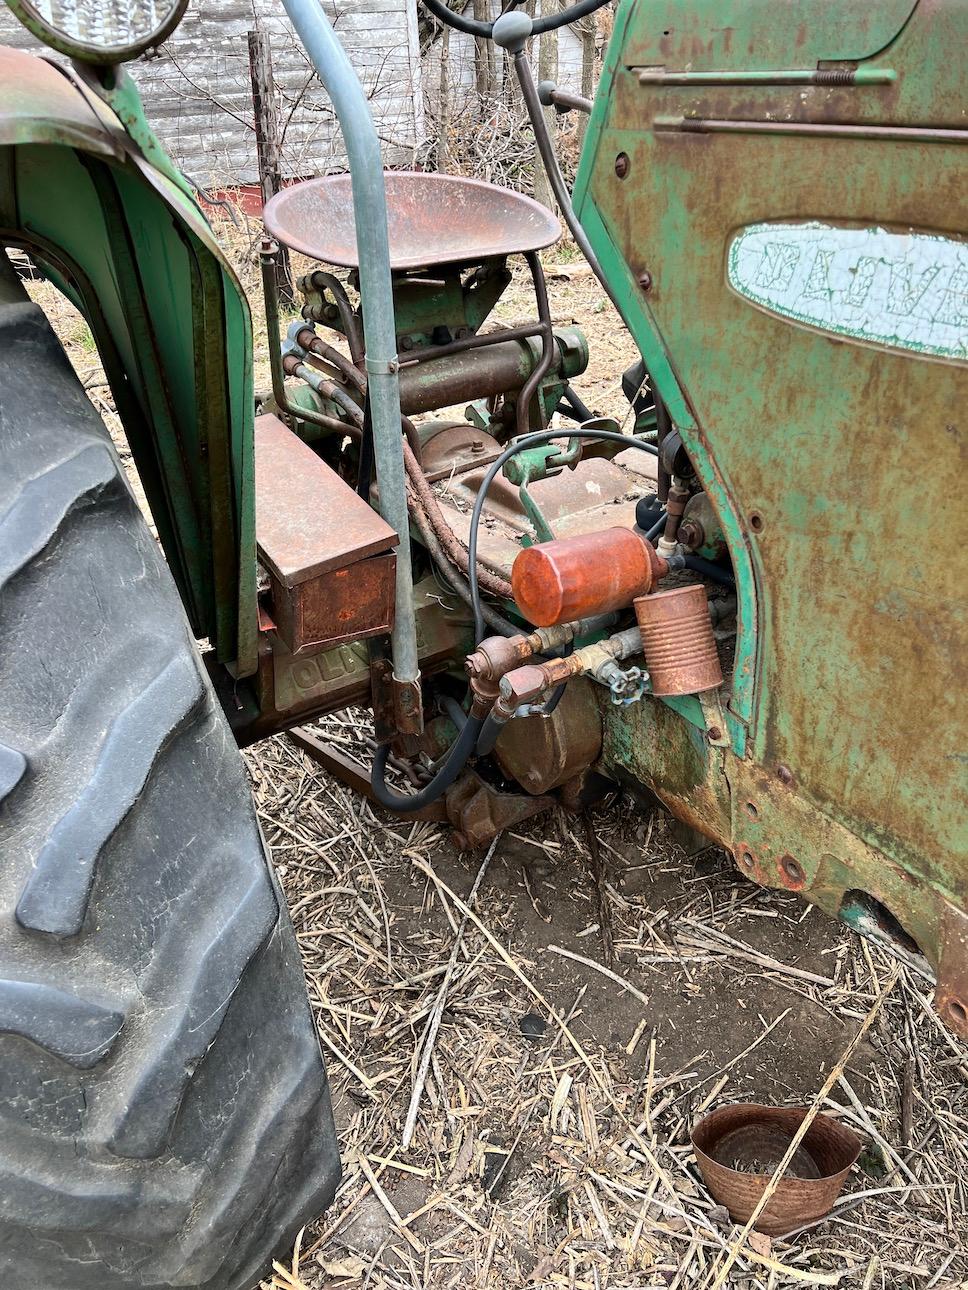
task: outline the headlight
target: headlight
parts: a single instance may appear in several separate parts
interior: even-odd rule
[[[48,45],[74,58],[96,63],[117,63],[132,59],[166,39],[184,14],[189,0],[7,0],[9,7],[28,28]]]

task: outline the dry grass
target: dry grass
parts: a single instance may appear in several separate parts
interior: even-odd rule
[[[440,829],[379,816],[280,736],[247,753],[258,808],[290,906],[331,1081],[345,1172],[335,1201],[264,1284],[277,1290],[552,1287],[556,1290],[711,1289],[722,1275],[730,1288],[853,1285],[867,1290],[947,1290],[968,1285],[965,1225],[968,1166],[968,1050],[941,1026],[930,1007],[931,981],[784,894],[760,890],[736,876],[717,852],[686,860],[662,819],[646,819],[619,801],[598,812],[592,823],[553,815],[501,840],[483,874],[480,857],[456,856]],[[844,1118],[868,1144],[834,1215],[821,1226],[773,1243],[754,1234],[746,1241],[706,1193],[691,1153],[688,1130],[701,1113],[729,1100],[811,1104],[896,972],[896,982],[820,1108]],[[579,388],[595,410],[622,415],[619,373],[634,357],[634,348],[567,247],[548,260],[555,319],[580,319],[593,344],[593,364]],[[86,386],[131,464],[87,330],[51,289],[39,283],[34,292],[49,311]],[[224,226],[256,314],[257,384],[267,384],[266,345],[256,284],[255,229]],[[353,712],[326,719],[327,733],[363,756],[361,719]],[[517,278],[500,309],[505,322],[529,315],[526,283]],[[411,1145],[402,1147],[407,1109],[417,1105]]]
[[[930,1009],[930,982],[788,896],[757,889],[709,858],[702,876],[669,840],[663,821],[648,824],[621,803],[599,812],[593,824],[606,861],[605,892],[621,983],[602,993],[601,943],[587,844],[578,821],[561,816],[499,841],[472,907],[464,899],[481,867],[481,857],[456,857],[437,829],[379,817],[280,737],[249,757],[259,808],[289,898],[331,1074],[345,1170],[335,1205],[302,1239],[297,1278],[277,1272],[273,1287],[474,1287],[713,1287],[739,1234],[702,1186],[689,1148],[688,1131],[698,1115],[724,1102],[762,1097],[810,1104],[881,998],[883,1010],[818,1108],[842,1116],[868,1144],[833,1217],[820,1227],[773,1243],[756,1234],[740,1248],[723,1284],[736,1288],[839,1284],[889,1288],[964,1286],[968,1265],[964,1244],[968,1051],[945,1031]],[[429,1059],[412,1145],[402,1148],[405,1117],[434,1010],[443,1016]],[[331,733],[352,745],[361,734],[350,720],[331,718]],[[519,1022],[535,1014],[546,1023],[538,1039],[526,1039]],[[741,1030],[730,1023],[746,998],[758,1009]],[[718,1022],[682,1035],[697,1010]],[[812,931],[803,953],[759,948],[797,945],[808,923]],[[533,915],[532,895],[551,912],[551,926]],[[563,959],[550,938],[567,939],[575,948]]]

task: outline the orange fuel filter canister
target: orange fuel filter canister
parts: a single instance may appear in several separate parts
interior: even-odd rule
[[[643,537],[630,528],[615,527],[544,543],[523,549],[514,561],[511,580],[514,598],[520,610],[531,623],[541,628],[614,611],[631,605],[636,598],[647,594],[668,571],[668,564]]]

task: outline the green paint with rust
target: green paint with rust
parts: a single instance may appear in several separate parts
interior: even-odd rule
[[[458,339],[465,335],[476,334],[493,309],[511,280],[505,257],[496,257],[479,266],[470,274],[466,269],[447,267],[431,272],[394,275],[394,310],[396,331],[405,348],[444,343],[449,339]],[[446,329],[448,337],[438,333],[441,328]]]
[[[256,666],[256,634],[252,355],[251,321],[245,295],[184,180],[178,179],[146,124],[133,86],[123,73],[103,98],[32,56],[2,50],[3,90],[0,106],[0,151],[5,155],[2,240],[23,247],[84,314],[95,337],[157,528],[195,633],[210,640],[219,659],[245,675]],[[123,109],[124,121],[111,110],[110,102]]]
[[[729,794],[722,770],[724,753],[708,744],[704,732],[668,705],[648,695],[637,703],[622,708],[611,704],[605,691],[598,696],[602,713],[604,734],[600,770],[621,782],[631,780],[644,782],[675,814],[696,829],[725,845],[729,844]]]
[[[792,854],[805,876],[798,888],[836,914],[845,890],[865,890],[888,906],[936,964],[944,961],[949,911],[968,904],[965,725],[959,714],[968,641],[964,592],[968,512],[962,501],[968,374],[965,362],[869,344],[768,312],[729,285],[729,246],[745,227],[817,223],[827,228],[878,228],[900,236],[915,230],[962,243],[966,231],[965,141],[919,142],[837,136],[841,124],[964,130],[965,92],[962,63],[950,53],[968,44],[968,2],[775,6],[763,0],[625,0],[618,13],[580,164],[575,197],[580,217],[618,293],[627,320],[710,495],[736,568],[740,611],[737,664],[726,711],[732,744],[720,771],[730,803],[723,826],[735,851],[769,826],[770,841],[753,850],[758,880],[791,886],[781,858]],[[635,723],[610,741],[611,757],[662,790],[679,814],[695,815],[694,729],[674,716],[667,741],[638,748]],[[782,71],[844,62],[897,72],[887,84],[813,86],[640,84],[635,68]],[[658,117],[808,122],[833,127],[827,136],[708,134],[652,129]],[[925,277],[911,274],[900,255],[882,271],[896,274],[896,308],[914,310]],[[735,796],[755,787],[767,798],[757,824],[740,812]],[[968,326],[968,286],[951,279],[945,309],[959,290]],[[626,178],[616,175],[616,157],[628,157]],[[724,800],[707,778],[703,792]]]

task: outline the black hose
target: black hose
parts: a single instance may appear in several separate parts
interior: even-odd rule
[[[644,451],[654,456],[658,454],[656,446],[618,432],[579,427],[565,431],[557,430],[535,432],[520,438],[508,446],[488,469],[478,489],[471,518],[468,545],[469,570],[468,577],[475,623],[475,644],[480,644],[484,637],[484,619],[477,570],[477,549],[480,520],[486,495],[494,479],[508,459],[527,448],[548,443],[560,438],[588,438],[615,442]]]
[[[653,525],[646,533],[646,538],[649,542],[653,542],[660,534],[664,528],[666,523],[666,511],[663,510],[660,516]]]
[[[560,702],[565,690],[567,682],[561,682],[556,688],[545,705],[535,711],[534,715],[538,715],[546,717],[552,715]]]
[[[731,572],[712,562],[694,555],[685,555],[685,567],[719,584],[730,587],[735,587],[735,578]]]
[[[568,384],[560,401],[557,410],[564,415],[569,416],[581,423],[591,420],[594,415],[571,385]]]
[[[458,730],[462,729],[467,719],[468,715],[458,701],[448,694],[439,694],[438,701],[444,709],[446,714]]]
[[[372,419],[369,392],[364,395],[362,434],[358,461],[356,493],[369,502],[375,461]]]
[[[472,754],[485,723],[482,718],[470,715],[464,724],[446,759],[433,777],[424,787],[414,794],[401,794],[390,788],[385,781],[386,766],[390,752],[389,744],[380,745],[375,754],[371,774],[371,788],[377,802],[388,809],[400,813],[415,811],[439,799],[456,780]]]
[[[485,719],[481,733],[477,741],[476,752],[480,757],[491,753],[506,723],[497,721],[491,711]]]

